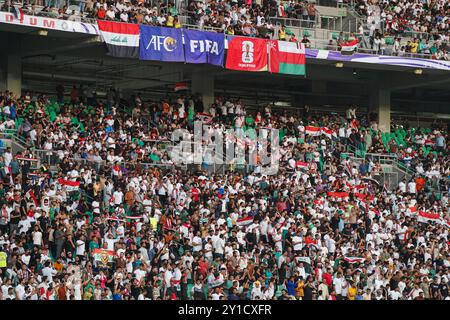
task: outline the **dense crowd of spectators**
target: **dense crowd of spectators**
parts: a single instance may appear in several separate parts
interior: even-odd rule
[[[260,110],[251,110],[237,97],[217,97],[213,105],[205,106],[200,96],[184,93],[173,99],[146,101],[137,95],[123,108],[125,102],[111,89],[104,100],[82,87],[65,88],[58,85],[55,99],[26,91],[21,97],[7,91],[0,94],[1,119],[0,130],[21,136],[28,148],[16,154],[5,143],[0,161],[0,288],[0,300],[172,300],[176,299],[281,300],[391,300],[450,299],[448,281],[450,276],[449,235],[450,217],[448,197],[450,174],[448,128],[436,122],[429,128],[413,128],[404,123],[393,123],[390,134],[378,131],[376,115],[362,116],[351,106],[343,116],[317,114],[307,106],[293,113],[268,105]],[[206,165],[189,167],[175,166],[161,143],[167,140],[175,129],[183,128],[192,133],[193,124],[205,111],[210,115],[209,128],[222,129],[279,128],[280,146],[279,172],[274,175],[263,176],[259,163],[252,167],[231,166],[221,172],[211,173]],[[361,155],[355,161],[345,152],[349,145],[352,152],[387,153],[395,156],[414,172],[409,181],[399,181],[398,187],[389,189],[383,184],[381,164],[374,158]],[[35,169],[30,163],[37,155],[37,148],[56,155],[56,159]],[[312,134],[314,127],[327,128],[326,134]]]
[[[371,48],[380,51],[387,47],[392,48],[393,55],[417,54],[430,55],[433,59],[442,60],[449,60],[448,51],[449,51],[450,21],[450,3],[446,1],[433,0],[423,1],[410,0],[394,1],[362,0],[357,0],[355,4],[355,8],[362,16],[367,17],[367,27],[371,41]],[[392,39],[392,36],[394,40],[387,43],[386,38]]]

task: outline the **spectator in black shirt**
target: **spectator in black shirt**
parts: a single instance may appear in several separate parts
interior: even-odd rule
[[[448,278],[442,277],[441,282],[439,289],[441,297],[441,299],[448,300],[449,296],[449,287],[447,279]]]
[[[430,285],[431,299],[439,299],[440,295],[440,285],[438,283],[438,278],[436,277],[434,277],[433,281]]]

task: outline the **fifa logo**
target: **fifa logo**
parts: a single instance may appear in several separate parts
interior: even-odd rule
[[[254,46],[253,42],[249,41],[243,41],[242,44],[242,62],[249,63],[253,63],[254,59]]]

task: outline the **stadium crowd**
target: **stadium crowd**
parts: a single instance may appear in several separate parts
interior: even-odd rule
[[[184,25],[192,25],[232,35],[267,38],[277,38],[282,40],[299,41],[288,28],[277,35],[274,27],[269,18],[284,18],[301,20],[300,26],[304,28],[314,28],[319,15],[314,3],[306,1],[207,1],[195,1],[181,2],[179,6],[171,2],[147,1],[127,1],[123,0],[107,1],[80,1],[73,5],[61,0],[44,0],[42,1],[25,1],[22,9],[25,14],[46,16],[67,19],[74,15],[81,15],[85,18],[106,20],[180,28]],[[339,50],[342,42],[358,38],[363,49],[369,49],[378,54],[389,54],[401,56],[418,55],[438,60],[449,60],[449,2],[437,1],[418,2],[414,1],[377,1],[359,0],[354,3],[355,10],[367,18],[367,25],[360,25],[356,35],[351,35],[330,41],[330,49]],[[9,0],[4,2],[1,10],[14,12],[14,8]],[[312,44],[306,34],[304,43]],[[313,42],[313,46],[321,47]]]
[[[449,51],[450,21],[450,5],[448,1],[439,1],[435,0],[427,1],[416,1],[412,0],[398,1],[385,1],[357,0],[355,3],[355,10],[365,17],[367,17],[367,27],[369,30],[371,48],[380,51],[384,45],[391,47],[393,55],[419,54],[431,55],[433,59],[442,60],[449,60],[448,51]],[[394,41],[386,41],[387,38],[391,39],[393,35]],[[408,36],[406,40],[401,39]]]
[[[299,112],[292,113],[269,105],[260,110],[248,110],[240,98],[218,97],[212,106],[204,106],[201,97],[184,92],[174,100],[144,101],[138,94],[125,109],[117,94],[111,89],[105,99],[98,99],[86,89],[74,87],[68,93],[63,86],[57,86],[55,99],[26,91],[21,97],[7,91],[0,94],[1,118],[0,131],[4,134],[14,132],[30,147],[14,155],[9,145],[2,148],[0,179],[0,300],[170,300],[181,299],[246,300],[419,300],[428,299],[449,300],[450,257],[449,252],[449,130],[441,123],[434,122],[430,128],[412,128],[406,123],[392,124],[391,133],[380,133],[375,115],[360,116],[354,106],[348,109],[345,116],[316,114],[307,105]],[[175,129],[184,128],[191,132],[194,121],[204,115],[205,109],[209,114],[208,126],[218,129],[276,128],[280,130],[280,166],[277,174],[264,176],[260,164],[251,168],[234,165],[219,173],[211,173],[208,166],[174,166],[163,145]],[[390,191],[383,183],[381,165],[374,157],[359,162],[350,158],[347,149],[364,153],[387,153],[394,155],[415,173],[409,181],[402,181]],[[37,169],[32,166],[37,148],[52,156]],[[327,128],[326,134],[313,134],[316,127]]]

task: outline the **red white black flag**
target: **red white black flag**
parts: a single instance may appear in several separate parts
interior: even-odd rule
[[[139,56],[139,25],[137,24],[121,23],[108,21],[98,20],[97,22],[102,36],[108,48],[109,53],[113,56],[117,57],[138,58]]]

